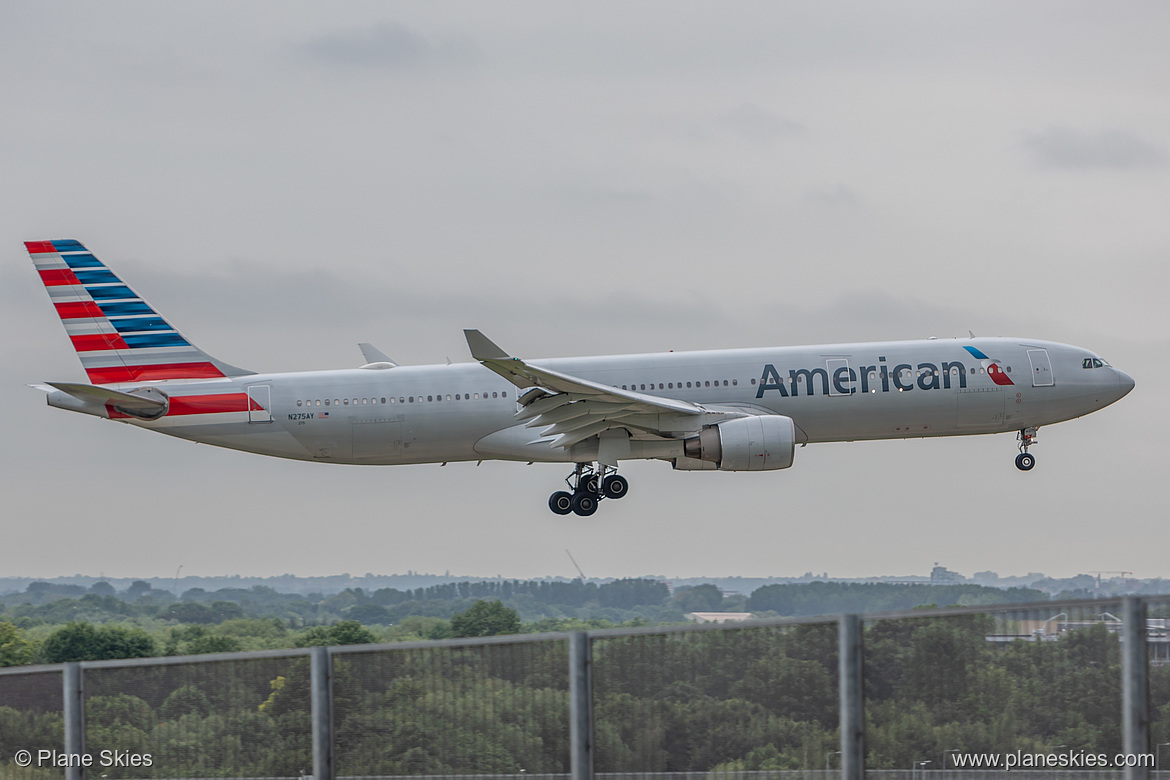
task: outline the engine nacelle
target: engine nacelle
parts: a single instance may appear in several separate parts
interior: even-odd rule
[[[713,463],[721,471],[755,471],[784,469],[793,465],[796,439],[794,421],[789,417],[777,415],[740,417],[717,425],[703,427],[698,436],[683,440],[686,458]]]

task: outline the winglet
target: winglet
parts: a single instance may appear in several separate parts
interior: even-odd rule
[[[507,360],[512,358],[497,345],[485,336],[477,329],[465,329],[464,333],[473,358],[479,361],[494,360]]]

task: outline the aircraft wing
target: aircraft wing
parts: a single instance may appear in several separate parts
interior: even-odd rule
[[[694,403],[624,390],[530,364],[505,352],[477,330],[464,330],[473,357],[520,388],[534,388],[518,398],[522,408],[516,414],[517,421],[526,421],[529,428],[543,428],[543,437],[554,447],[566,448],[612,428],[626,428],[664,436],[680,430],[697,430],[711,411]]]

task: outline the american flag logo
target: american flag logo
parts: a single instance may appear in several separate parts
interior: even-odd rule
[[[318,418],[326,418],[329,416],[329,412],[319,412],[317,415]]]

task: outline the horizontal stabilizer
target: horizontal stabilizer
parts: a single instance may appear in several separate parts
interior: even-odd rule
[[[160,391],[149,389],[154,397],[132,394],[96,386],[70,383],[48,382],[46,384],[83,402],[112,405],[120,411],[141,418],[152,419],[164,413],[168,406],[168,399]]]

